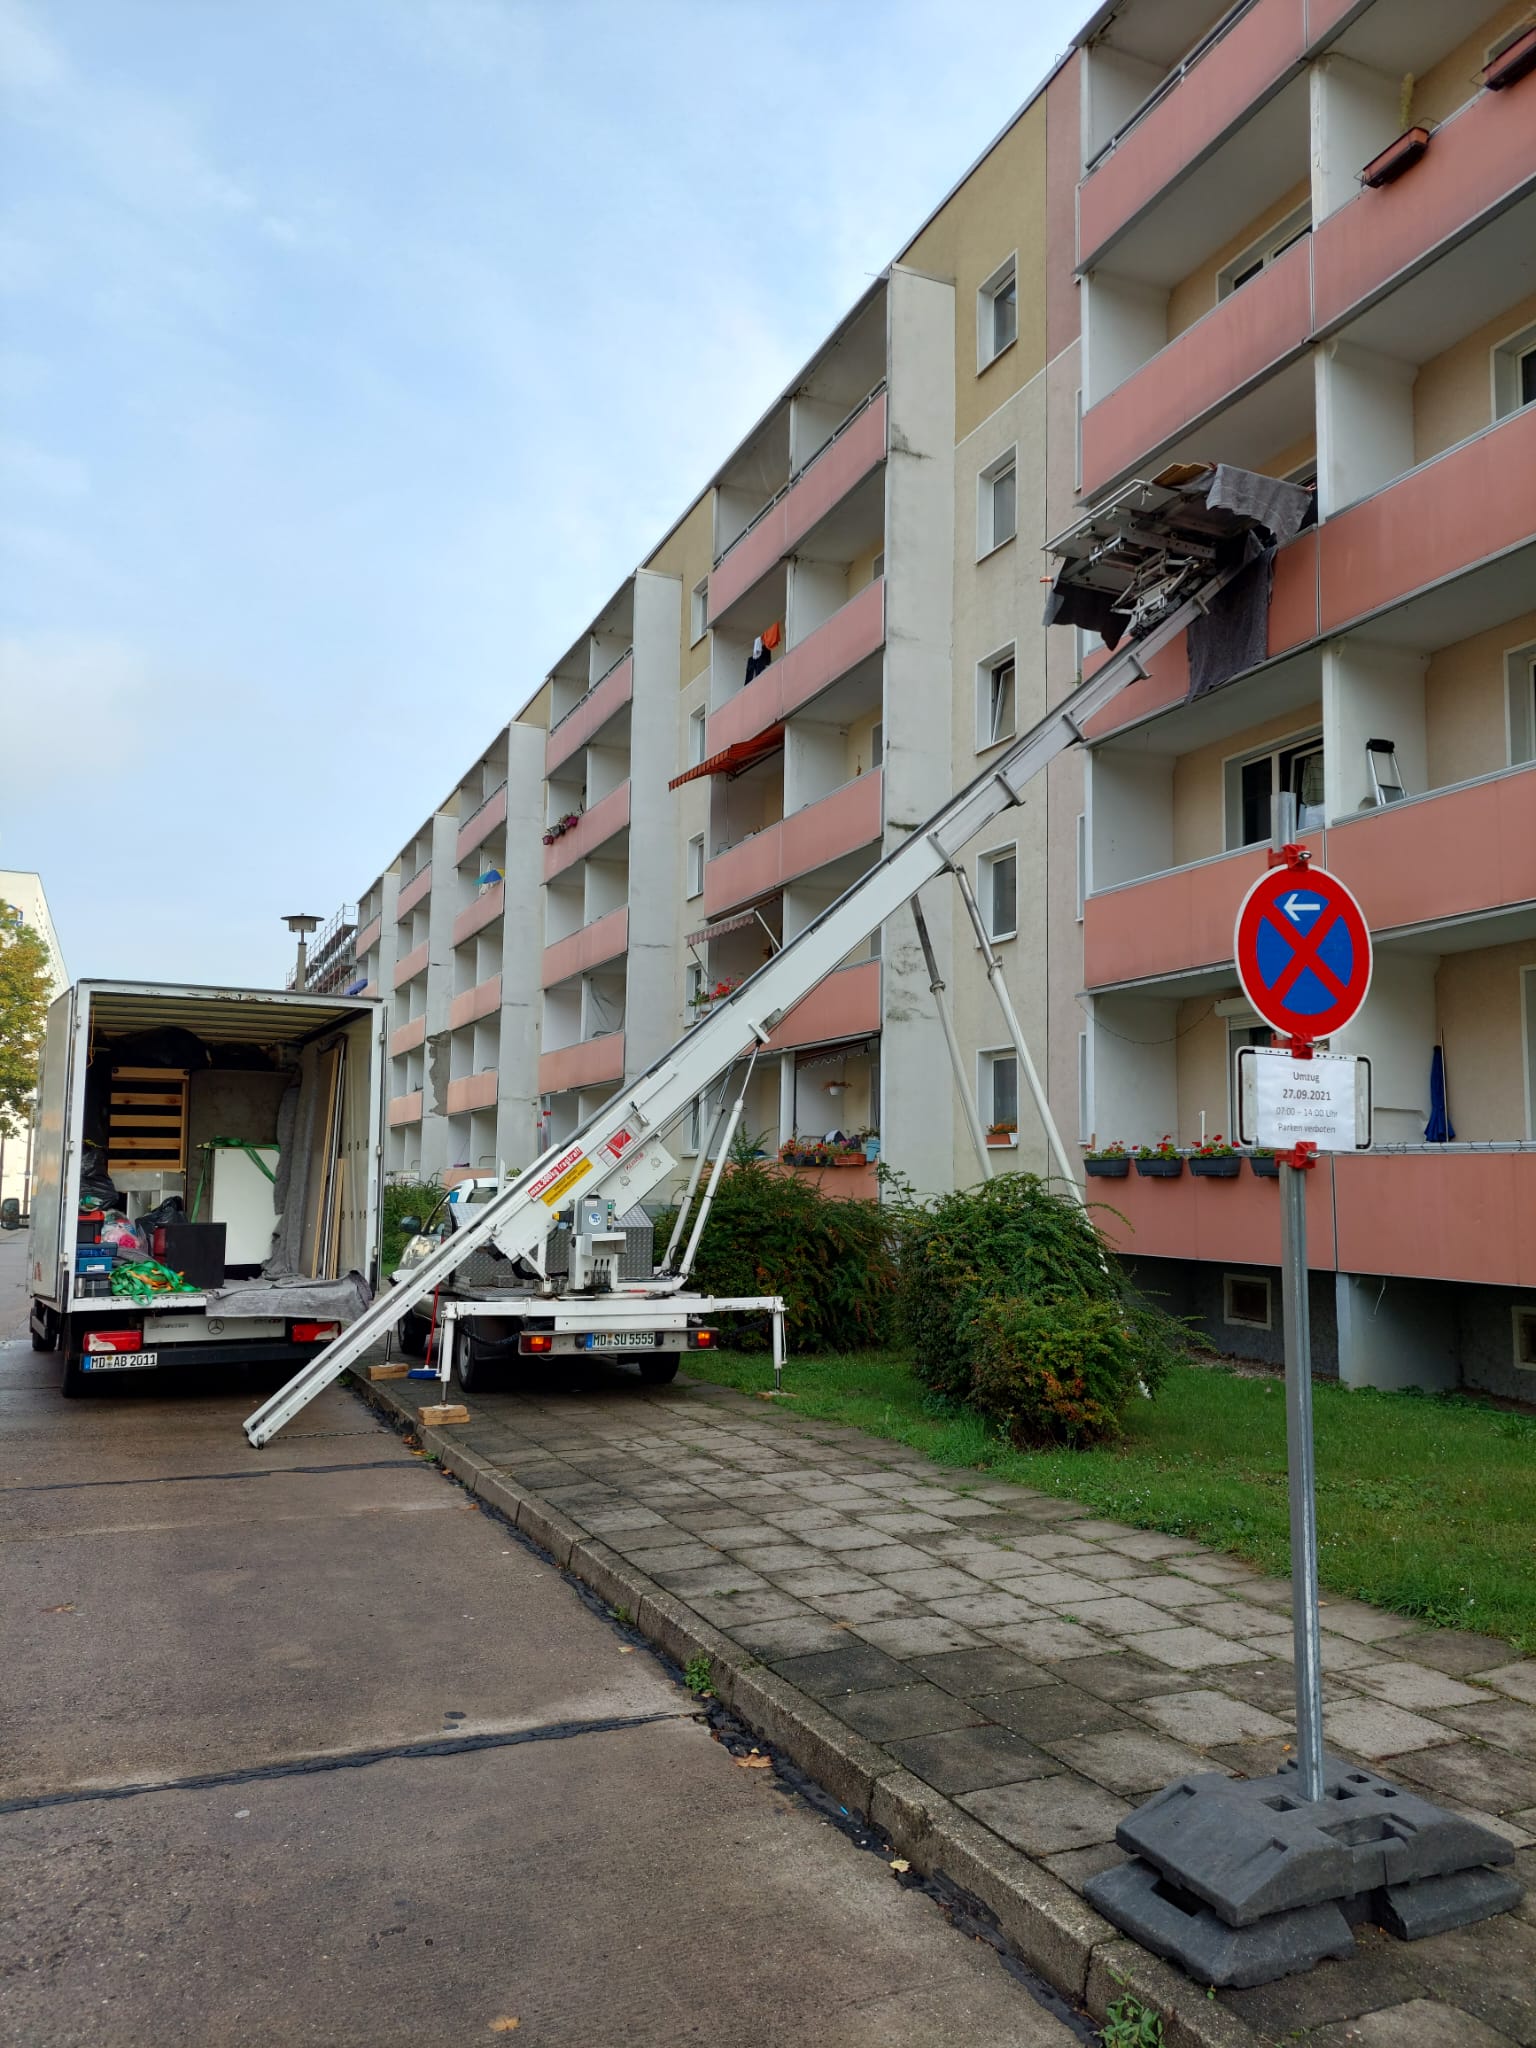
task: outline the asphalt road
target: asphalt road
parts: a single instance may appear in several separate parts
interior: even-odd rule
[[[1085,2035],[1038,2004],[994,1956],[766,1770],[741,1768],[662,1667],[580,1599],[573,1587],[343,1393],[331,1390],[262,1454],[250,1451],[237,1425],[254,1402],[247,1388],[171,1398],[144,1381],[61,1400],[58,1357],[31,1353],[21,1307],[24,1239],[1,1236],[0,1254],[0,2040],[26,2048],[229,2048],[472,2043],[514,2034],[534,2048],[706,2042],[713,2048],[1065,2048]]]

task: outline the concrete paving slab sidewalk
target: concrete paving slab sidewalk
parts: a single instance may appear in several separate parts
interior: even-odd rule
[[[1112,1839],[1119,1819],[1152,1788],[1189,1769],[1255,1776],[1280,1768],[1295,1739],[1287,1586],[1197,1544],[1099,1519],[1073,1502],[931,1464],[902,1446],[708,1384],[647,1389],[617,1367],[584,1380],[474,1396],[469,1426],[420,1433],[451,1470],[677,1655],[710,1654],[721,1697],[850,1805],[871,1813],[913,1859],[982,1897],[1041,1974],[1099,2014],[1125,1983],[1168,2016],[1168,2043],[1251,2044],[1293,2039],[1297,2027],[1326,2028],[1331,2041],[1397,2010],[1414,2038],[1536,2048],[1536,1761],[1532,1760],[1536,1665],[1497,1640],[1432,1629],[1358,1601],[1329,1599],[1322,1612],[1330,1747],[1481,1819],[1513,1843],[1527,1894],[1520,1910],[1475,1928],[1406,1945],[1368,1929],[1351,1958],[1265,1988],[1213,1998],[1115,1932],[1080,1897],[1084,1882],[1122,1857]],[[409,1426],[424,1383],[390,1380],[362,1391]],[[433,1541],[424,1525],[397,1540]]]

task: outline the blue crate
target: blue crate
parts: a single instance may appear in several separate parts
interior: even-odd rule
[[[78,1277],[88,1274],[110,1274],[115,1263],[111,1247],[79,1246],[76,1251],[75,1271]]]

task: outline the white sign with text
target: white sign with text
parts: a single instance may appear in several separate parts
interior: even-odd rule
[[[1244,1048],[1238,1054],[1239,1097],[1238,1136],[1242,1144],[1282,1151],[1307,1142],[1326,1152],[1366,1150],[1371,1144],[1371,1072],[1368,1058],[1337,1054],[1320,1054],[1301,1060],[1283,1050]]]

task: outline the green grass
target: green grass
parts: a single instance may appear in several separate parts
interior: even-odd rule
[[[1317,1382],[1314,1399],[1322,1587],[1432,1622],[1507,1637],[1519,1650],[1536,1650],[1536,1418],[1457,1399],[1348,1390]],[[1280,1379],[1244,1377],[1216,1368],[1176,1367],[1156,1402],[1134,1402],[1122,1443],[1091,1451],[1019,1452],[989,1435],[978,1418],[936,1404],[898,1352],[791,1358],[784,1371],[794,1414],[841,1422],[912,1447],[937,1463],[972,1469],[1085,1503],[1098,1513],[1138,1526],[1195,1538],[1279,1574],[1289,1572],[1284,1393]],[[742,1389],[764,1390],[772,1375],[761,1354],[692,1354],[690,1374]]]

